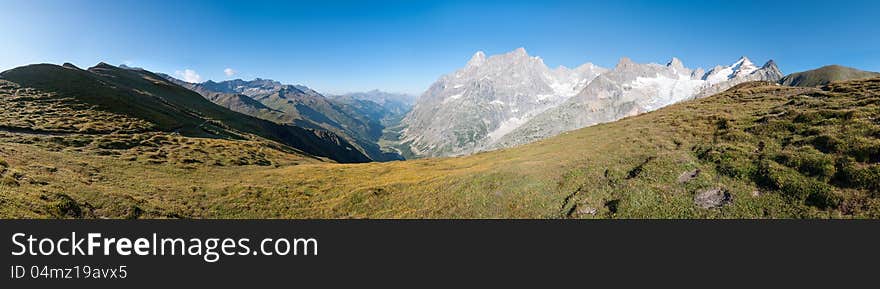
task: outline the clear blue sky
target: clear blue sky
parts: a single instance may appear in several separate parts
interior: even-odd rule
[[[589,61],[610,68],[624,55],[638,62],[664,62],[675,55],[691,68],[731,63],[744,54],[760,64],[772,57],[786,74],[834,63],[880,72],[880,1],[454,1],[286,1],[268,2],[240,1],[67,1],[2,1],[0,7],[0,70],[31,63],[72,63],[85,68],[102,61],[114,64],[124,63],[170,74],[190,69],[205,79],[228,80],[223,69],[230,68],[238,72],[230,78],[271,78],[287,83],[303,84],[327,93],[379,89],[419,94],[441,75],[462,67],[477,49],[496,55],[522,46],[532,55],[541,56],[549,66],[575,66]]]

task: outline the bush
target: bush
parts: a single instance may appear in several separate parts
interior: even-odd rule
[[[0,177],[0,185],[7,186],[11,186],[16,187],[14,186],[19,186],[19,183],[13,176],[7,175],[6,176]]]
[[[69,217],[78,218],[82,217],[82,209],[78,203],[74,199],[67,195],[63,194],[55,194],[55,201],[50,207],[55,215],[59,217]]]
[[[795,170],[778,164],[772,161],[763,161],[756,172],[756,182],[760,185],[779,191],[784,195],[792,200],[805,202],[806,204],[822,208],[837,207],[843,199],[836,194],[831,186],[826,183],[802,175]]]
[[[824,153],[830,153],[839,152],[844,150],[845,144],[838,139],[832,136],[826,135],[821,135],[814,138],[811,142],[815,148]]]
[[[820,115],[816,113],[798,113],[796,117],[793,120],[794,122],[799,123],[813,123],[819,120],[820,119]]]
[[[750,155],[738,147],[728,146],[713,147],[709,146],[698,146],[694,148],[694,153],[702,160],[715,163],[717,172],[735,178],[747,178],[753,174],[754,170]]]
[[[717,164],[716,170],[721,174],[734,178],[741,179],[746,179],[750,176],[754,174],[755,168],[751,161],[747,158],[743,157],[744,158],[726,158],[721,161]]]
[[[780,163],[797,170],[802,174],[819,179],[820,181],[827,182],[834,176],[836,172],[835,163],[833,158],[809,147],[801,147],[794,151],[786,151],[776,156],[775,160]]]
[[[838,172],[835,176],[835,181],[844,187],[868,189],[876,192],[876,191],[880,190],[880,165],[860,165],[850,158],[842,158],[836,162],[836,167]]]
[[[861,162],[871,162],[876,163],[880,162],[880,143],[857,139],[852,141],[849,149],[847,153],[850,156]]]

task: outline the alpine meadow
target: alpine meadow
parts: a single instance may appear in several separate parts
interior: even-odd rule
[[[413,3],[350,4],[261,3],[228,7],[194,1],[161,9],[148,3],[114,3],[96,10],[95,3],[46,5],[11,4],[12,15],[0,14],[0,31],[9,36],[0,52],[0,218],[167,219],[606,219],[678,219],[701,218],[750,219],[807,218],[880,219],[880,72],[880,43],[876,38],[876,9],[847,5],[715,4],[682,1],[573,3],[417,1]],[[833,23],[813,23],[827,12],[812,5],[849,17]]]

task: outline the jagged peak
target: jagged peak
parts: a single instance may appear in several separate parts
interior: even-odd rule
[[[486,61],[486,57],[485,53],[481,50],[473,54],[473,55],[467,64],[470,66],[476,66],[482,64]]]
[[[670,61],[668,63],[667,61],[667,66],[683,67],[683,64],[680,59],[676,57],[672,57]]]
[[[774,67],[778,68],[774,60],[773,59],[769,59],[762,67],[763,68],[769,68]]]
[[[691,74],[691,78],[696,79],[703,79],[706,74],[706,72],[703,67],[699,67],[694,70],[693,70]]]
[[[71,63],[67,62],[66,62],[62,64],[62,67],[70,69],[82,70],[80,68]]]
[[[741,56],[734,64],[733,66],[735,67],[742,66],[747,66],[754,65],[752,61],[746,56]]]
[[[108,64],[104,62],[100,62],[93,67],[94,68],[116,68],[115,66]]]
[[[619,61],[616,66],[617,67],[621,67],[635,64],[630,58],[626,57],[621,57],[619,60]]]
[[[598,66],[591,62],[587,62],[573,69],[575,71],[590,71],[603,70],[604,68]]]
[[[518,56],[528,56],[528,54],[524,47],[520,47],[510,53]]]

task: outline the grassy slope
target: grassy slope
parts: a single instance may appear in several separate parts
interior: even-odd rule
[[[389,218],[453,217],[573,218],[629,217],[678,218],[880,217],[878,194],[880,167],[880,79],[833,84],[824,90],[749,83],[712,97],[681,103],[650,113],[571,132],[550,139],[523,146],[464,157],[363,164],[337,164],[271,161],[275,166],[214,166],[198,164],[183,166],[173,163],[150,164],[137,161],[118,162],[118,156],[86,154],[68,150],[49,151],[37,144],[3,144],[0,157],[8,163],[4,177],[17,174],[17,186],[0,187],[0,216],[57,217],[79,210],[80,216],[124,217],[137,210],[145,217],[322,218],[376,217]],[[733,202],[719,209],[703,209],[694,205],[694,194],[709,188],[721,188],[731,193]],[[700,168],[699,177],[683,184],[677,181],[680,174]],[[39,166],[59,166],[53,173]]]
[[[199,167],[225,168],[233,167],[238,170],[247,165],[258,167],[291,165],[322,162],[321,160],[284,145],[261,138],[242,140],[190,137],[155,129],[156,124],[124,115],[96,109],[94,105],[72,98],[22,87],[0,79],[0,216],[61,217],[151,217],[176,216],[164,210],[145,211],[140,209],[138,200],[124,188],[114,183],[105,183],[116,176],[102,167],[125,167],[124,174],[131,181],[162,191],[162,182],[149,182],[157,172],[149,168],[174,168],[174,173],[186,176],[186,172]],[[138,189],[139,194],[152,190]],[[197,182],[185,177],[180,180]],[[207,178],[198,181],[212,181]]]
[[[54,92],[63,97],[67,97],[80,103],[94,105],[102,110],[147,121],[154,124],[155,129],[168,132],[177,132],[187,136],[238,139],[246,138],[251,134],[281,142],[314,155],[323,156],[342,162],[362,162],[370,160],[363,155],[353,150],[350,144],[330,133],[313,131],[293,126],[281,125],[232,111],[208,101],[200,95],[187,89],[171,83],[156,75],[146,71],[124,69],[108,65],[102,63],[86,71],[73,67],[64,67],[47,64],[28,65],[3,72],[0,77],[24,86]]]
[[[302,92],[300,88],[288,87],[270,94],[260,96],[255,99],[241,94],[227,93],[230,89],[226,86],[235,84],[228,82],[219,83],[209,82],[201,84],[188,83],[163,74],[158,74],[171,82],[195,91],[217,104],[234,111],[281,124],[291,124],[299,127],[330,131],[344,139],[359,151],[373,160],[380,161],[397,160],[401,157],[391,154],[385,154],[376,144],[377,137],[371,135],[381,134],[382,125],[363,119],[363,115],[354,114],[340,103],[331,101],[322,96],[312,95]]]
[[[829,65],[816,69],[802,72],[794,73],[784,77],[780,81],[781,84],[790,86],[811,87],[823,85],[836,81],[840,81],[878,77],[880,73],[874,72],[864,71],[848,67],[837,65]]]

